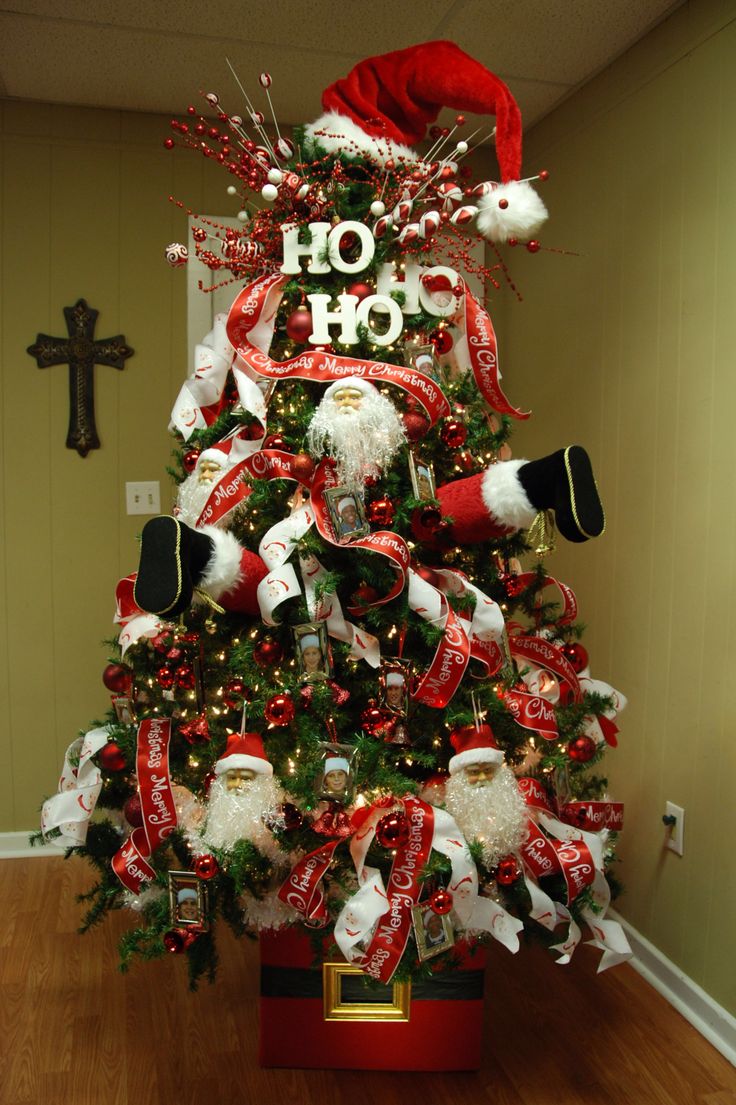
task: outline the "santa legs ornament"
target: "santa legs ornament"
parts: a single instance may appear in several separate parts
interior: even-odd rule
[[[140,561],[134,592],[135,600],[140,609],[172,620],[190,606],[195,590],[200,590],[230,611],[253,615],[258,614],[257,586],[268,570],[258,555],[243,547],[232,534],[212,525],[194,529],[174,517],[162,516],[150,520],[143,528]]]

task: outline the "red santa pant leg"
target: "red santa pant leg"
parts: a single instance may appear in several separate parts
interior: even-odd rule
[[[203,526],[200,531],[212,540],[214,548],[203,575],[197,584],[229,612],[237,612],[249,615],[260,615],[260,610],[257,595],[258,585],[269,569],[257,554],[243,547],[232,534],[212,526]]]
[[[436,495],[441,505],[442,514],[454,519],[448,536],[459,545],[485,542],[529,526],[538,512],[529,500],[518,476],[518,470],[528,462],[520,459],[501,462],[491,466],[484,472],[443,485],[437,489]],[[433,535],[416,519],[413,529],[420,540],[431,541]]]

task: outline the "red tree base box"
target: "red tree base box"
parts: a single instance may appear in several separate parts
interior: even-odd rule
[[[441,1071],[479,1069],[483,1029],[484,949],[456,945],[457,968],[408,987],[368,989],[338,954],[328,955],[329,941],[325,941],[323,957],[329,966],[315,966],[315,948],[308,934],[294,929],[261,934],[260,1061],[264,1067]]]

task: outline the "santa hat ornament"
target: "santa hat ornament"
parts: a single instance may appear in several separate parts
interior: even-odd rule
[[[435,121],[442,107],[482,114],[493,114],[496,118],[495,139],[501,182],[486,182],[477,198],[477,229],[488,240],[505,241],[511,237],[528,239],[548,217],[544,204],[527,181],[520,180],[522,137],[521,115],[517,104],[505,83],[452,42],[436,40],[360,61],[347,76],[328,87],[322,95],[323,115],[305,129],[308,136],[328,152],[367,157],[384,165],[389,159],[417,163],[421,157],[410,147],[424,139],[427,125]]]
[[[217,761],[214,771],[217,776],[234,769],[248,769],[258,774],[273,776],[273,767],[266,757],[261,736],[256,733],[234,733],[229,735],[225,752]]]
[[[501,765],[504,761],[504,754],[498,747],[491,726],[486,723],[481,724],[464,726],[452,732],[450,739],[456,753],[449,761],[449,769],[450,775],[454,775],[459,771],[472,764],[488,763]]]

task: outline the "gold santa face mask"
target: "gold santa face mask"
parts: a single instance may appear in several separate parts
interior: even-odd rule
[[[361,406],[363,398],[363,394],[360,390],[350,387],[337,389],[333,395],[333,402],[336,407],[341,410],[348,409],[359,410]]]
[[[242,790],[254,779],[256,774],[253,770],[246,768],[234,768],[226,771],[226,789],[229,791]]]
[[[482,787],[487,785],[492,782],[497,772],[498,765],[491,763],[468,764],[464,769],[464,774],[467,781],[470,786]]]

